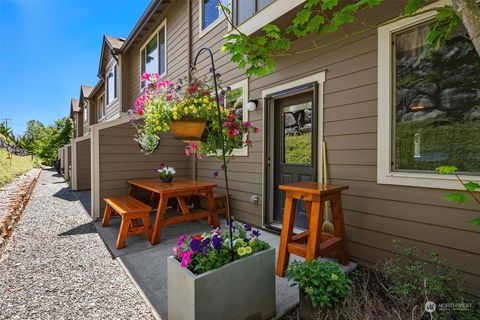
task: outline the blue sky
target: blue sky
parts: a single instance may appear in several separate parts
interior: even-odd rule
[[[81,84],[94,85],[97,80],[97,72],[103,33],[126,38],[128,34],[148,5],[149,0],[0,0],[0,119],[7,117],[15,134],[21,134],[25,127],[25,122],[30,119],[37,119],[48,125],[59,118],[69,115],[70,98],[78,98]]]

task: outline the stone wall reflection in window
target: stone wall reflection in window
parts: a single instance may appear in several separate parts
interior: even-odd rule
[[[436,52],[429,49],[425,41],[429,26],[425,24],[394,34],[395,90],[395,102],[394,156],[393,171],[422,171],[431,172],[441,165],[454,165],[465,173],[480,173],[480,57],[467,37],[464,28],[458,28],[443,48]]]
[[[311,164],[311,160],[312,156],[311,152],[312,138],[311,134],[312,128],[312,106],[311,102],[301,104],[288,106],[283,108],[284,132],[284,149],[283,162],[287,164]]]

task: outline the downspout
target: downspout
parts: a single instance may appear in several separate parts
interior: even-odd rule
[[[188,24],[187,31],[187,47],[188,45],[187,54],[187,79],[190,84],[191,78],[190,66],[192,61],[192,6],[191,1],[193,0],[187,0],[187,10],[188,14],[187,23]],[[191,157],[193,162],[193,174],[194,180],[197,180],[198,176],[197,169],[197,161],[196,157]]]

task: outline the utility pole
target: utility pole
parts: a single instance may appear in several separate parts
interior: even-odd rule
[[[6,117],[2,119],[5,125],[5,128],[9,129],[8,128],[8,121],[12,120],[13,119],[9,118]]]

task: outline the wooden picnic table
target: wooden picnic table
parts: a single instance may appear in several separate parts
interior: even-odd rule
[[[160,181],[159,178],[145,178],[126,181],[130,186],[129,194],[132,195],[134,188],[138,188],[143,189],[159,195],[159,201],[152,234],[150,241],[154,245],[160,242],[162,228],[166,225],[175,224],[187,221],[197,220],[209,217],[214,229],[219,226],[217,211],[213,195],[213,188],[218,185],[209,182],[179,178],[175,178],[172,182],[165,183]],[[208,210],[203,210],[194,212],[190,212],[185,197],[200,194],[206,195],[208,202]],[[177,198],[182,214],[171,217],[165,217],[168,201],[173,198]]]

